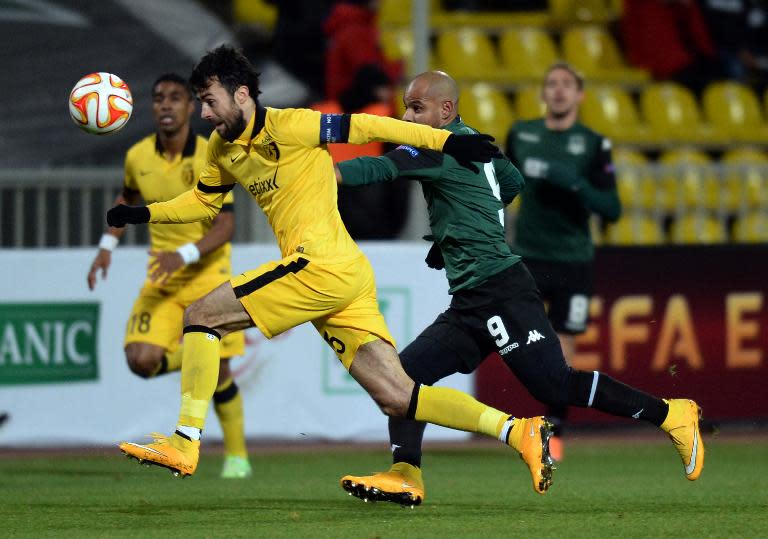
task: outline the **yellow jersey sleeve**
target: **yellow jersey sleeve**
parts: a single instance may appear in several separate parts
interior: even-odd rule
[[[447,139],[451,135],[449,131],[386,117],[359,113],[351,115],[348,142],[355,144],[362,144],[377,141],[382,141],[441,151]]]
[[[218,161],[223,140],[214,130],[209,140],[207,151],[207,161],[194,188],[181,194],[173,199],[165,202],[159,202],[148,205],[150,213],[150,223],[187,223],[214,218],[220,211],[227,194],[231,195],[231,191],[234,186],[233,182],[223,182]],[[234,200],[230,196],[230,201]]]
[[[371,142],[389,142],[440,151],[451,133],[445,130],[375,115],[361,113],[348,115],[342,114],[326,114],[307,109],[270,109],[269,127],[275,138],[280,143],[298,145],[311,148],[330,142],[348,142],[354,144],[365,144]]]

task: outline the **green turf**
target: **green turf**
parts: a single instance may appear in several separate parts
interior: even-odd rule
[[[545,497],[534,494],[524,465],[506,449],[431,450],[424,461],[428,495],[425,504],[412,510],[385,503],[371,504],[348,496],[338,487],[338,478],[345,473],[365,473],[382,467],[388,460],[385,452],[361,451],[312,452],[252,455],[256,476],[245,481],[218,480],[219,458],[205,455],[195,477],[182,480],[172,478],[166,470],[142,467],[111,453],[84,457],[24,458],[0,457],[0,537],[153,537],[378,538],[466,537],[488,539],[497,537],[552,538],[754,538],[765,537],[768,529],[768,440],[732,441],[710,439],[707,445],[707,460],[703,476],[696,484],[685,480],[678,458],[669,444],[598,442],[568,445],[567,459],[556,472],[554,486]]]

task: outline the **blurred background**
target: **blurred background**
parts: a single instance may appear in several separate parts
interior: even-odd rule
[[[575,366],[600,369],[654,393],[695,398],[717,424],[764,429],[768,418],[767,366],[768,184],[768,5],[763,0],[382,0],[375,2],[248,0],[18,0],[0,3],[0,58],[4,67],[0,140],[0,336],[0,410],[11,418],[0,432],[0,443],[37,443],[29,429],[13,431],[21,423],[34,420],[36,400],[67,386],[87,404],[90,386],[107,383],[106,394],[125,383],[141,393],[149,384],[135,381],[124,365],[120,343],[123,322],[140,282],[147,228],[131,226],[123,240],[132,266],[130,287],[113,275],[112,286],[129,289],[125,298],[112,288],[89,296],[84,276],[104,227],[104,215],[121,189],[124,151],[153,129],[150,88],[157,75],[174,70],[185,76],[204,52],[224,42],[239,45],[261,72],[262,105],[358,111],[378,100],[399,118],[404,84],[411,76],[430,69],[445,70],[461,84],[460,113],[469,125],[495,136],[501,148],[514,121],[543,115],[539,94],[546,68],[560,58],[579,68],[586,82],[581,122],[612,139],[618,189],[625,213],[611,226],[594,221],[596,288],[589,331],[578,338]],[[419,186],[394,184],[339,197],[347,228],[373,256],[380,286],[410,290],[407,301],[393,291],[393,314],[409,321],[397,337],[403,345],[449,303],[442,277],[423,268],[420,237],[429,230]],[[24,332],[15,305],[46,302],[98,302],[99,345],[95,378],[76,381],[45,375],[19,377],[18,372],[41,361],[33,343],[24,365],[14,362],[12,332]],[[119,133],[100,138],[80,131],[70,121],[65,101],[72,86],[82,75],[96,71],[114,72],[128,83],[135,101],[132,119]],[[492,357],[472,380],[475,393],[491,404],[514,409],[519,414],[542,410]],[[242,191],[236,195],[235,251],[266,256],[275,240],[259,208]],[[260,344],[253,335],[240,372],[252,372]],[[588,412],[574,412],[573,423],[591,425],[608,420]],[[437,292],[423,299],[416,288],[425,281],[441,281]],[[79,442],[89,436],[50,435],[50,442]],[[279,430],[264,432],[254,425],[251,435],[295,436]],[[385,253],[403,248],[397,255],[405,266],[392,266]],[[320,391],[319,399],[333,399],[350,391]],[[194,128],[205,135],[211,129],[196,116]],[[382,85],[390,92],[367,98],[366,93]],[[507,210],[508,224],[515,220],[515,202]],[[319,343],[311,357],[325,357]],[[107,311],[107,302],[119,303],[115,312]],[[243,258],[241,270],[257,265]]]

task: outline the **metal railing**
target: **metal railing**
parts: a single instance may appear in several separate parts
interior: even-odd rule
[[[123,170],[117,167],[106,168],[91,167],[85,168],[17,169],[0,169],[0,247],[6,248],[21,247],[63,247],[96,245],[105,228],[105,214],[122,188]],[[236,228],[234,241],[255,243],[274,242],[274,236],[263,213],[245,192],[235,193]],[[148,230],[146,225],[128,227],[120,243],[131,245],[143,245],[148,243]]]

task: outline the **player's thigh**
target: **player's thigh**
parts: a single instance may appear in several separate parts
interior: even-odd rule
[[[144,287],[140,293],[133,306],[127,322],[124,343],[125,347],[131,343],[148,343],[169,350],[175,349],[178,345],[182,330],[184,307],[176,301],[173,294],[165,294],[162,290],[149,287]]]
[[[305,322],[324,319],[333,313],[338,313],[355,300],[359,293],[360,288],[357,262],[329,265],[312,262],[310,258],[298,252],[281,260],[268,262],[255,269],[234,277],[231,281],[235,295],[253,322],[266,337],[270,338]]]
[[[461,323],[460,317],[450,308],[447,312],[441,313],[433,323],[422,331],[417,337],[400,352],[400,359],[406,373],[415,381],[422,384],[431,385],[446,377],[459,372],[464,373],[472,372],[484,357],[468,327]]]
[[[230,267],[227,261],[222,262],[206,269],[189,282],[179,293],[179,302],[186,307],[201,299],[221,285],[230,281],[231,273]],[[224,335],[221,341],[221,357],[226,358],[241,355],[245,352],[245,340],[243,331],[234,331]]]
[[[395,341],[387,326],[377,301],[375,279],[368,259],[363,257],[353,265],[338,269],[338,274],[348,290],[354,291],[353,297],[339,309],[330,312],[323,316],[312,318],[313,325],[332,349],[345,368],[349,369],[359,348],[364,344],[380,339],[395,348]]]
[[[496,352],[506,361],[528,354],[552,342],[558,343],[558,338],[550,322],[533,279],[525,266],[521,264],[516,264],[499,276],[502,280],[493,283],[493,291],[494,301],[480,306],[466,314],[467,320],[466,324],[471,327],[483,354]]]

